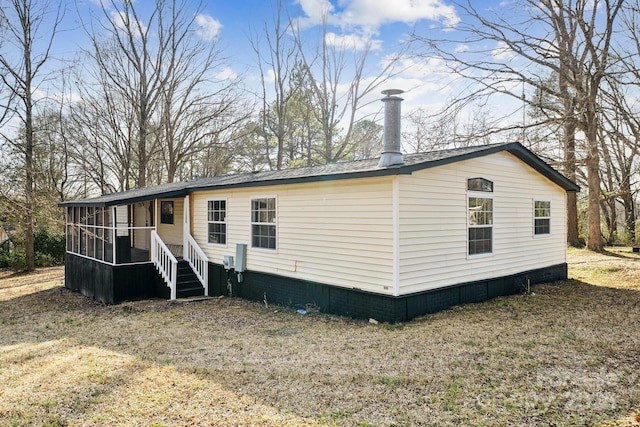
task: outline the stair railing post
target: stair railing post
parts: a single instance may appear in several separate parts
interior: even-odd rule
[[[177,298],[177,261],[176,264],[172,263],[171,276],[171,300],[176,300]]]
[[[175,300],[177,297],[177,260],[173,255],[168,248],[160,238],[156,231],[152,229],[151,234],[151,239],[152,243],[151,247],[152,253],[152,260],[156,268],[160,273],[165,282],[170,289],[170,296],[171,300]]]

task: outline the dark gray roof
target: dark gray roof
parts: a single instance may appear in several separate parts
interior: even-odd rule
[[[59,206],[96,206],[103,207],[116,205],[133,203],[141,201],[150,200],[157,198],[166,198],[182,196],[187,194],[185,190],[187,182],[178,182],[174,183],[169,183],[155,186],[139,188],[115,193],[107,194],[97,197],[76,200],[59,203]]]
[[[467,147],[416,154],[404,155],[404,164],[387,168],[378,168],[378,159],[372,159],[334,163],[325,165],[282,170],[226,175],[136,189],[87,199],[64,202],[59,206],[99,206],[103,207],[155,199],[183,196],[196,191],[219,188],[252,187],[282,184],[358,178],[389,175],[410,174],[415,171],[495,153],[506,150],[567,191],[580,191],[579,187],[554,169],[537,156],[518,143],[514,142]]]

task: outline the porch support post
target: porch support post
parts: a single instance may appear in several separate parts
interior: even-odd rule
[[[112,210],[112,227],[111,231],[112,235],[112,252],[113,256],[112,263],[114,266],[116,263],[117,257],[116,250],[117,246],[116,242],[117,234],[117,207],[113,205]]]
[[[190,233],[190,204],[189,195],[186,195],[184,199],[183,208],[183,259],[189,259],[187,251],[188,251],[188,244],[186,235]]]

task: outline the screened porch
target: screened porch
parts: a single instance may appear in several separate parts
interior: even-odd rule
[[[153,219],[153,203],[147,202],[133,204],[107,207],[77,206],[67,208],[66,238],[67,252],[113,265],[151,262],[150,250],[151,246],[151,231],[156,230]],[[175,248],[176,252],[181,248]]]

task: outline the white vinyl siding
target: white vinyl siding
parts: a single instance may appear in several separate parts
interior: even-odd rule
[[[153,201],[137,202],[133,205],[133,223],[134,227],[141,227],[137,229],[134,229],[132,235],[132,247],[139,249],[148,250],[150,249],[150,234],[148,229],[144,229],[142,228],[151,226],[154,222],[151,217],[151,211],[155,209],[150,206],[154,203]],[[160,229],[160,225],[167,226],[166,224],[158,224],[158,229]],[[172,227],[170,224],[168,227]],[[159,215],[157,217],[159,220]]]
[[[396,282],[401,295],[468,282],[510,275],[566,262],[565,191],[509,153],[502,152],[414,172],[410,175],[328,181],[311,183],[200,191],[193,193],[193,234],[212,262],[221,264],[224,255],[235,255],[236,243],[248,244],[246,269],[331,285],[393,295]],[[481,193],[493,197],[492,256],[468,257],[468,200],[467,181],[468,177],[482,177],[494,182],[494,193]],[[251,200],[274,196],[277,200],[277,251],[251,247]],[[227,200],[227,248],[207,244],[207,200],[222,199]],[[532,199],[550,201],[550,235],[545,239],[534,238]],[[397,192],[397,230],[394,234],[394,184]],[[399,263],[398,278],[394,283],[394,258]],[[394,253],[394,235],[398,243]]]
[[[192,196],[194,201],[193,224],[194,237],[207,254],[211,262],[221,264],[224,255],[235,255],[235,245],[240,242],[248,245],[246,268],[251,271],[276,274],[293,278],[349,288],[354,288],[391,295],[393,291],[393,248],[392,177],[385,177],[270,186],[264,194],[259,188],[225,189],[195,192]],[[251,247],[251,199],[276,197],[277,223],[277,251]],[[207,244],[207,200],[222,198],[227,199],[227,249]]]
[[[158,233],[160,237],[166,244],[177,245],[182,245],[183,241],[184,206],[184,198],[169,199],[173,202],[173,224],[168,224],[160,222],[161,213],[159,212],[156,215]],[[159,199],[157,205],[158,210],[161,210],[161,202],[167,200]]]
[[[416,172],[412,175],[400,177],[400,295],[462,283],[509,275],[528,270],[546,267],[566,262],[565,191],[510,154],[503,152]],[[467,257],[467,240],[468,204],[467,178],[480,176],[494,182],[494,193],[477,193],[492,196],[494,201],[493,257]],[[551,235],[546,239],[534,239],[533,232],[532,198],[551,201]]]
[[[116,207],[116,222],[115,227],[121,227],[125,228],[129,226],[128,219],[128,215],[129,205],[120,205]],[[121,236],[125,235],[129,232],[124,229],[116,230],[116,235]]]

